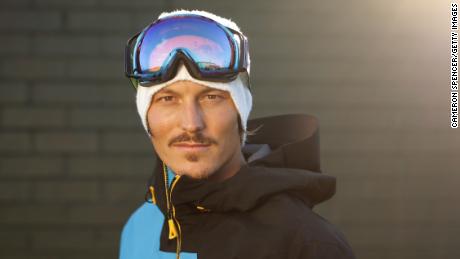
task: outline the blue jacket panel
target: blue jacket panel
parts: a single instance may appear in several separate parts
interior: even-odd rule
[[[145,202],[131,215],[124,227],[121,234],[119,259],[176,259],[176,254],[174,253],[160,251],[160,236],[164,220],[164,216],[157,206],[154,204]],[[180,259],[197,259],[197,253],[180,252]]]
[[[174,253],[160,251],[160,236],[164,221],[164,216],[156,204],[145,202],[131,215],[124,227],[121,234],[119,259],[176,259],[176,254]],[[197,259],[197,253],[180,252],[180,259]],[[175,175],[173,171],[168,167],[168,183],[170,186]]]

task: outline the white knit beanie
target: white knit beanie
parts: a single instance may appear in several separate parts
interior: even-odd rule
[[[242,79],[242,74],[240,73],[236,79],[228,83],[205,81],[196,79],[192,77],[186,67],[181,63],[181,64],[174,78],[166,82],[157,85],[146,87],[139,85],[138,84],[136,98],[137,109],[145,130],[150,138],[151,135],[148,129],[147,115],[151,102],[152,96],[161,89],[178,81],[182,80],[186,80],[213,88],[229,92],[240,116],[242,126],[244,130],[242,138],[241,147],[245,145],[247,136],[246,132],[247,126],[247,121],[252,108],[252,95],[246,84],[247,81]],[[193,11],[183,10],[177,10],[169,13],[166,12],[161,14],[158,19],[170,16],[184,14],[198,14],[214,20],[225,26],[241,32],[238,26],[233,22],[227,19],[205,11],[191,10]],[[248,77],[250,70],[250,64],[249,49],[248,52]]]

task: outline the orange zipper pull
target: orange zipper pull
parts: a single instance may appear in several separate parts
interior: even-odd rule
[[[156,201],[154,188],[153,186],[149,186],[150,194],[151,192],[152,203],[154,204],[158,203]]]
[[[202,206],[198,205],[197,204],[196,209],[199,210],[201,212],[210,212],[210,209],[208,209]]]
[[[175,225],[173,221],[173,219],[169,219],[168,221],[169,231],[169,239],[173,239],[177,237],[177,231]]]

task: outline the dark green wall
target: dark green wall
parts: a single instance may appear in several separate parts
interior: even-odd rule
[[[181,7],[203,9],[234,20],[248,36],[252,53],[252,86],[254,90],[254,107],[251,117],[298,112],[313,114],[320,119],[322,166],[324,173],[338,177],[336,197],[315,209],[344,232],[359,258],[384,259],[459,258],[460,214],[458,185],[460,181],[458,161],[460,140],[460,130],[449,129],[449,52],[449,1],[312,1],[290,0],[284,1],[258,0],[252,1],[66,0],[1,0],[0,7],[0,257],[6,259],[39,258],[117,258],[121,227],[135,208],[143,201],[144,187],[154,164],[152,147],[143,130],[135,108],[134,91],[123,76],[123,53],[126,40],[165,10]]]

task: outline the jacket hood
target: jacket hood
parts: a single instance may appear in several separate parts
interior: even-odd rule
[[[248,135],[247,144],[241,149],[247,161],[235,175],[221,182],[211,182],[205,179],[194,179],[184,175],[172,184],[173,190],[170,199],[176,210],[177,215],[202,212],[202,210],[218,212],[241,211],[247,211],[257,206],[271,196],[281,193],[289,193],[299,198],[310,208],[332,197],[335,193],[336,181],[335,177],[321,174],[319,151],[319,128],[317,119],[311,115],[301,114],[289,114],[257,118],[248,121],[248,129],[254,129],[259,128],[255,135]],[[168,216],[168,199],[166,189],[167,180],[162,161],[157,157],[158,161],[149,185],[154,186],[156,201],[162,212]]]

